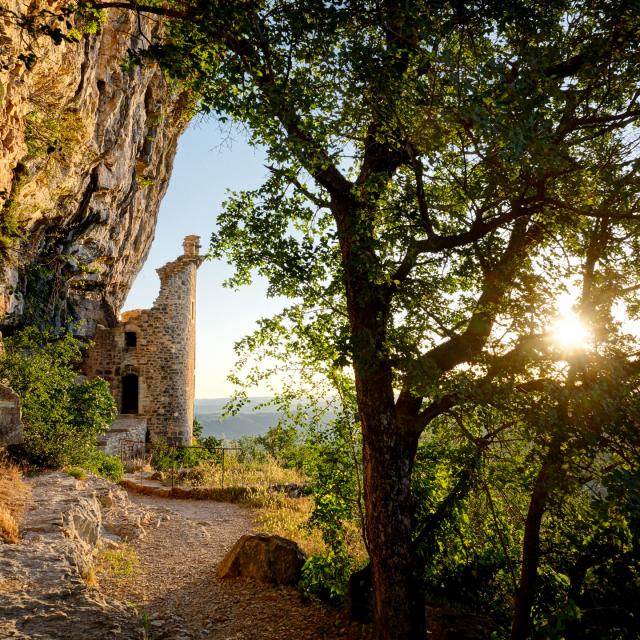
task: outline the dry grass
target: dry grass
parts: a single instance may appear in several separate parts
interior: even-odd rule
[[[309,528],[307,524],[313,509],[313,500],[309,497],[291,498],[281,493],[262,491],[258,491],[253,493],[247,502],[254,510],[255,531],[281,536],[295,541],[308,556],[326,552],[326,547],[318,530]]]
[[[221,480],[221,466],[212,464],[204,465],[198,468],[199,476],[191,493],[192,497],[196,497],[200,494],[205,498],[244,503],[254,510],[255,531],[281,536],[295,541],[308,556],[328,552],[319,529],[309,527],[307,523],[313,510],[313,499],[309,496],[293,498],[281,492],[268,489],[274,485],[304,485],[308,479],[297,470],[283,468],[273,460],[262,463],[241,463],[233,456],[229,456],[225,461],[224,489],[220,488]],[[346,545],[356,565],[364,564],[368,559],[360,531],[355,523],[346,523]]]
[[[268,487],[272,485],[297,484],[305,484],[306,478],[297,470],[284,468],[272,459],[264,462],[241,463],[236,456],[231,454],[226,456],[224,470],[220,464],[209,462],[202,463],[192,471],[191,479],[187,478],[191,485],[202,487]]]
[[[138,458],[133,458],[124,462],[125,470],[126,473],[151,472],[153,471],[149,458],[145,457],[136,457]]]
[[[64,467],[64,471],[76,479],[80,481],[86,481],[87,477],[86,471],[79,467],[71,466],[73,467]]]
[[[234,455],[225,458],[224,483],[222,488],[222,466],[215,463],[202,463],[180,478],[187,486],[162,487],[146,486],[127,480],[120,483],[127,488],[138,493],[170,498],[213,500],[245,504],[253,509],[254,517],[254,527],[256,531],[284,537],[295,541],[308,556],[327,553],[327,549],[319,530],[308,526],[313,507],[313,498],[308,496],[293,498],[278,490],[274,490],[274,486],[306,484],[307,478],[297,470],[284,468],[274,461],[245,463],[240,463]],[[347,522],[346,527],[346,544],[356,567],[366,563],[367,555],[357,523]]]
[[[19,527],[29,494],[29,487],[22,479],[22,473],[16,465],[9,463],[0,451],[0,540],[11,543],[17,542],[19,538]]]
[[[139,560],[137,553],[133,547],[127,543],[123,543],[116,548],[105,548],[100,551],[94,566],[96,575],[107,574],[116,578],[126,578],[132,576],[136,571],[138,566]]]
[[[262,491],[257,491],[245,502],[254,509],[255,531],[282,536],[295,541],[308,556],[327,553],[327,548],[318,529],[309,527],[308,522],[313,510],[313,498],[308,496],[296,498],[291,498],[282,493]],[[361,566],[367,563],[368,557],[360,531],[355,522],[346,522],[345,527],[345,543],[355,566]]]

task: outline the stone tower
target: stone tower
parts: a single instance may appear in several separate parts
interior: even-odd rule
[[[199,254],[199,237],[187,236],[183,243],[183,255],[157,270],[161,283],[160,292],[151,309],[136,310],[123,313],[120,322],[113,328],[98,327],[94,344],[85,361],[85,373],[89,376],[99,376],[108,380],[120,414],[103,443],[109,453],[118,453],[118,442],[147,438],[152,441],[162,439],[171,444],[191,445],[194,404],[196,281],[197,270],[203,259]]]

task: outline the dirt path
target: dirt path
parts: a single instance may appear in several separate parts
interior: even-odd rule
[[[150,631],[154,640],[310,640],[357,639],[361,637],[360,627],[348,623],[343,614],[303,601],[296,589],[268,586],[245,580],[219,580],[215,574],[216,566],[238,538],[251,530],[251,514],[248,509],[234,504],[206,501],[168,499],[130,494],[130,500],[153,510],[158,514],[158,526],[148,529],[146,535],[133,543],[140,563],[130,577],[100,576],[100,589],[106,595],[139,605],[148,617]]]

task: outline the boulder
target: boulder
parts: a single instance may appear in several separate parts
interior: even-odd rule
[[[0,446],[6,446],[19,444],[23,442],[23,434],[22,429],[20,400],[17,394],[7,386],[0,384]]]
[[[236,577],[252,578],[258,581],[281,585],[292,585],[298,582],[306,557],[295,542],[278,536],[262,534],[252,535],[247,534],[242,536],[224,558],[218,569],[219,578]]]

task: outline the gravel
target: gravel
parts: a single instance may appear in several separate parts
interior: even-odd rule
[[[130,602],[139,607],[146,619],[150,637],[157,640],[354,640],[367,638],[367,630],[350,621],[343,610],[332,609],[304,600],[296,588],[271,586],[243,579],[219,579],[216,575],[216,566],[241,535],[252,531],[252,515],[250,510],[236,504],[207,501],[170,499],[130,494],[130,501],[158,513],[157,527],[150,527],[144,535],[131,543],[138,555],[139,563],[131,576],[124,578],[103,575],[99,577],[101,592],[122,602]]]

